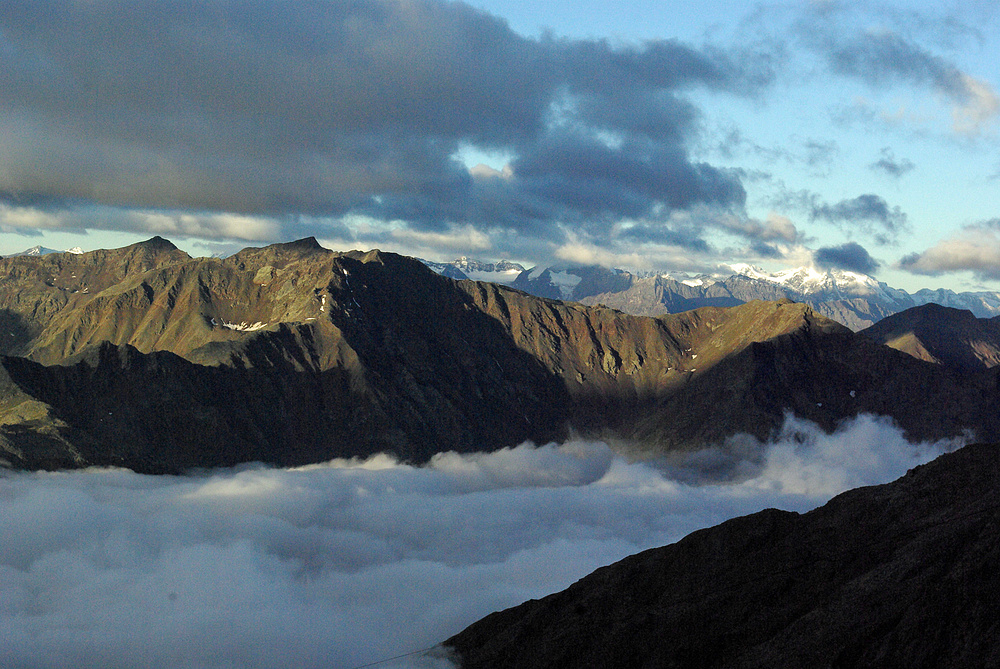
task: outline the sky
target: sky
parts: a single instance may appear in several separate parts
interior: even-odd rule
[[[897,288],[1000,289],[1000,10],[995,2],[798,2],[779,4],[653,2],[368,0],[116,1],[10,0],[0,5],[0,254],[32,247],[106,249],[161,235],[196,256],[312,236],[334,250],[379,248],[439,261],[461,256],[535,264],[590,263],[641,270],[714,271],[722,263],[749,262],[771,270],[807,265],[867,272]]]
[[[791,416],[773,443],[745,440],[727,457],[717,450],[662,461],[630,462],[596,441],[520,447],[484,454],[440,453],[425,467],[408,466],[382,455],[366,460],[341,460],[295,469],[245,467],[186,476],[145,476],[117,469],[0,474],[0,639],[0,666],[56,668],[156,667],[349,669],[434,646],[490,612],[563,589],[595,569],[647,548],[674,542],[694,530],[769,507],[804,512],[846,489],[889,481],[961,443],[910,444],[888,419],[862,415],[845,423],[832,435]],[[442,658],[415,654],[379,667],[450,667]]]

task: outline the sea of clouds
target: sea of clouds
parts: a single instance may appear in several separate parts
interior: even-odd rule
[[[808,423],[789,416],[779,437],[766,445],[749,438],[734,439],[727,448],[655,461],[631,461],[601,443],[579,441],[558,445],[525,445],[488,454],[439,453],[427,466],[414,467],[383,456],[289,469],[250,466],[185,476],[143,476],[124,470],[95,469],[65,473],[5,473],[0,483],[0,667],[294,667],[353,668],[431,647],[488,613],[561,590],[593,570],[641,550],[674,542],[692,531],[769,507],[805,512],[848,488],[890,481],[963,441],[911,445],[889,420],[860,415],[829,436]],[[449,666],[432,653],[412,655],[375,666]]]

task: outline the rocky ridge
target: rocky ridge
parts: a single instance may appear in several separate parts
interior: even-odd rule
[[[767,439],[790,411],[832,430],[838,421],[863,411],[893,416],[913,439],[950,437],[971,429],[985,439],[1000,429],[993,407],[998,388],[993,370],[971,372],[925,362],[881,345],[789,300],[707,308],[655,318],[633,316],[614,309],[539,298],[501,285],[440,277],[416,260],[378,251],[336,253],[310,239],[243,251],[227,258],[191,258],[160,237],[121,249],[0,260],[0,436],[0,456],[13,468],[54,468],[103,464],[161,473],[256,460],[290,465],[385,451],[419,462],[442,450],[477,451],[567,438],[573,432],[653,452],[718,445],[739,432]]]

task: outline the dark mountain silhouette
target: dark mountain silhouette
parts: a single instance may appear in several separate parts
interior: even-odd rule
[[[694,533],[673,545],[643,552],[596,571],[562,592],[485,617],[445,643],[458,654],[462,669],[585,667],[619,668],[648,667],[737,668],[762,667],[991,667],[1000,664],[996,595],[1000,592],[1000,536],[996,521],[1000,500],[1000,445],[975,445],[944,456],[890,484],[853,490],[804,515],[770,509]]]
[[[153,473],[258,460],[289,465],[385,451],[419,462],[442,450],[478,451],[567,438],[571,433],[606,438],[653,452],[700,448],[741,432],[767,439],[790,411],[830,429],[839,421],[863,411],[893,416],[912,439],[950,437],[971,429],[986,440],[1000,431],[995,370],[972,372],[925,362],[877,343],[788,300],[706,308],[656,318],[633,316],[611,309],[538,298],[501,285],[441,278],[417,260],[378,251],[334,253],[311,239],[242,251],[225,259],[191,258],[160,237],[119,250],[0,259],[0,340],[0,457],[15,468],[54,468],[108,463]]]
[[[975,317],[972,312],[933,304],[927,304],[889,317],[861,332],[869,338],[920,359],[960,369],[972,371],[992,368],[1000,363],[1000,320]]]

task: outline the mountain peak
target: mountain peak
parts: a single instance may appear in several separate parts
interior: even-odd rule
[[[167,251],[178,250],[174,244],[168,240],[160,236],[155,236],[147,240],[137,243],[131,246],[138,248],[142,248],[159,251]]]
[[[319,244],[315,237],[310,236],[302,239],[292,241],[272,244],[262,247],[247,247],[231,256],[228,260],[237,264],[246,263],[261,265],[272,265],[281,266],[296,258],[320,252],[331,252]]]
[[[919,359],[966,371],[973,371],[991,368],[1000,364],[1000,323],[994,320],[977,318],[970,310],[953,308],[933,303],[928,303],[887,317],[874,325],[862,331],[864,335],[877,342],[899,350]]]
[[[309,236],[304,238],[289,242],[274,244],[269,247],[287,250],[306,251],[325,250],[325,247],[319,244],[318,240],[313,236]]]

